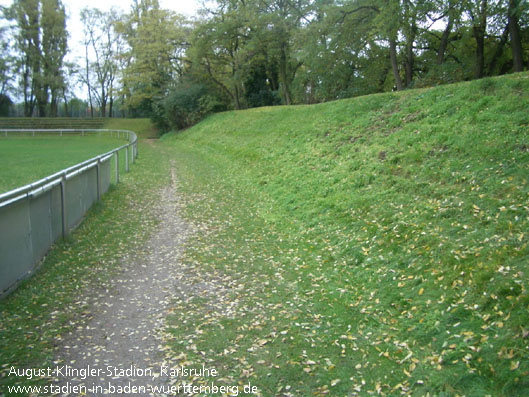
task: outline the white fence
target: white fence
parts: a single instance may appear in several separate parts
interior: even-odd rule
[[[52,245],[58,238],[67,236],[70,230],[78,225],[87,211],[109,188],[111,181],[111,162],[113,157],[115,164],[115,182],[119,183],[119,156],[122,151],[125,155],[125,170],[129,171],[129,161],[133,162],[137,155],[137,138],[135,132],[120,130],[83,130],[59,129],[57,130],[0,130],[0,137],[12,135],[27,135],[34,136],[52,134],[61,136],[74,134],[81,135],[106,134],[117,137],[128,139],[128,143],[108,152],[68,168],[28,185],[0,194],[0,297],[8,294],[24,279],[32,275]]]

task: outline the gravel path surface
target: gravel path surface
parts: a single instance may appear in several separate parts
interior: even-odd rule
[[[63,339],[58,349],[62,372],[55,379],[58,385],[85,386],[88,395],[142,395],[161,395],[152,391],[152,386],[165,384],[168,379],[159,373],[163,360],[162,330],[170,302],[179,297],[179,291],[185,291],[185,286],[180,285],[178,260],[182,253],[184,243],[191,229],[178,214],[180,206],[176,189],[176,179],[173,171],[171,185],[164,188],[155,211],[161,222],[149,242],[137,256],[123,264],[120,273],[112,279],[111,285],[96,291],[92,296],[84,298],[89,302],[89,320]]]

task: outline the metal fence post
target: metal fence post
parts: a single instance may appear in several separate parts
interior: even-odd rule
[[[97,180],[97,201],[100,201],[101,199],[101,168],[100,170],[101,158],[99,157],[98,156],[96,168]]]
[[[129,172],[129,152],[128,154],[129,150],[127,145],[125,148],[125,158],[126,168],[126,172]]]
[[[62,227],[62,235],[65,239],[68,235],[68,222],[67,217],[66,190],[66,173],[62,173],[64,174],[61,177],[61,184],[60,182],[61,190],[61,205]]]
[[[118,184],[119,182],[119,151],[116,151],[115,154],[115,183]]]

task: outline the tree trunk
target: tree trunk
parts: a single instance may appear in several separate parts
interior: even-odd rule
[[[509,28],[510,27],[506,26],[497,47],[495,52],[489,64],[488,69],[488,74],[491,75],[495,74],[494,68],[495,69],[498,61],[502,55],[504,50],[504,47],[508,40],[509,34]]]
[[[390,53],[390,57],[391,65],[396,85],[398,91],[400,91],[404,89],[403,85],[402,80],[400,76],[397,60],[396,39],[394,38],[390,38],[389,40],[390,48],[389,46]]]
[[[109,118],[112,118],[113,116],[113,105],[114,101],[113,98],[114,94],[113,83],[113,76],[112,79],[110,81],[109,98]]]
[[[286,42],[281,42],[280,53],[279,78],[281,86],[281,92],[283,96],[284,101],[286,105],[292,105],[292,99],[289,79],[287,57],[286,50]]]
[[[414,43],[417,30],[417,25],[416,27],[415,21],[410,28],[410,32],[406,40],[406,52],[405,73],[405,77],[406,87],[409,87],[411,84],[413,79],[414,61],[413,43]]]
[[[39,87],[38,91],[37,102],[39,117],[46,117],[46,113],[48,102],[48,87],[49,86],[45,85],[43,87]]]
[[[58,102],[55,91],[51,93],[50,110],[50,117],[57,117],[58,115]]]
[[[485,59],[485,46],[484,48],[486,30],[487,24],[487,0],[481,0],[479,7],[479,20],[477,21],[473,20],[473,33],[476,43],[476,56],[475,77],[479,79],[483,77],[484,73]]]
[[[278,89],[278,85],[276,76],[277,74],[276,70],[274,70],[274,64],[271,64],[267,54],[266,59],[266,72],[270,85],[271,90],[273,91],[277,91]]]
[[[473,33],[475,38],[476,44],[476,53],[475,78],[479,79],[483,77],[484,73],[484,32],[479,26],[473,26]]]
[[[68,107],[68,103],[67,98],[63,90],[64,109],[65,115],[67,117],[68,117],[69,111]]]
[[[234,88],[235,110],[240,110],[242,109],[240,99],[239,89],[237,85],[237,83]]]
[[[453,23],[452,17],[453,16],[449,15],[449,19],[442,36],[441,39],[439,48],[437,56],[437,65],[441,65],[444,63],[446,50],[448,46],[448,40],[452,29]]]
[[[509,0],[508,9],[508,26],[511,40],[511,44],[513,59],[513,67],[515,72],[519,72],[523,71],[523,52],[522,45],[519,22],[518,17],[518,13],[516,9],[519,5],[519,1],[515,0]]]
[[[93,105],[91,91],[91,87],[89,73],[89,65],[88,48],[88,44],[85,44],[85,48],[86,68],[86,78],[88,91],[89,99],[90,111],[90,115],[92,118],[94,114],[93,109]]]
[[[105,90],[104,82],[100,81],[101,87],[100,108],[101,106],[101,117],[105,118],[106,116],[106,108],[108,95],[106,91]]]
[[[23,80],[24,102],[24,117],[31,117],[33,112],[33,92],[32,85],[30,89],[29,78],[29,61],[26,61],[26,65],[24,67]],[[31,88],[31,94],[28,92]]]

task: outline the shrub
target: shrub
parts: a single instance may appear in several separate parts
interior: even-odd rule
[[[210,113],[225,110],[225,105],[208,91],[207,87],[200,83],[188,82],[181,82],[164,97],[155,102],[153,108],[153,120],[164,132],[173,129],[177,130],[186,128],[198,122]]]
[[[12,103],[11,99],[6,95],[4,94],[0,94],[0,117],[8,117],[9,115],[9,110]]]

